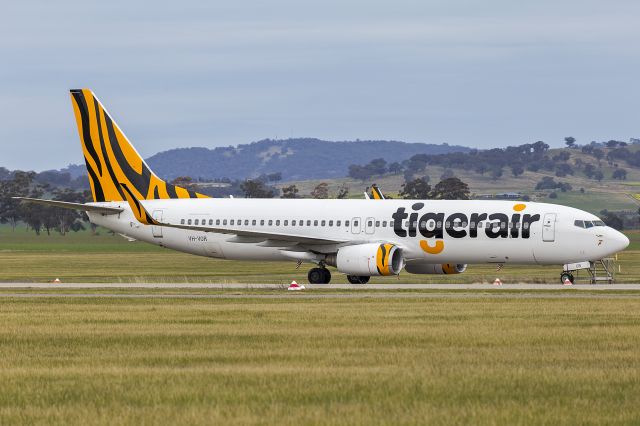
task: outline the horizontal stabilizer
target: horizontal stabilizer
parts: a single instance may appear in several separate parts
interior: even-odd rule
[[[89,204],[68,202],[63,201],[39,199],[26,197],[11,197],[14,199],[26,202],[68,209],[99,213],[102,214],[118,214],[124,210],[120,208],[102,206]]]

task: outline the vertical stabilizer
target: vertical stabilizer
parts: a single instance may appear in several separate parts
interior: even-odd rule
[[[121,183],[126,186],[137,199],[207,198],[206,196],[165,182],[153,173],[97,98],[89,89],[72,89],[71,98],[90,183],[94,201],[122,201],[127,200]]]

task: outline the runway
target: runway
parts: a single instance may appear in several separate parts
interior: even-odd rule
[[[527,299],[564,299],[568,298],[601,299],[631,299],[640,300],[640,284],[620,284],[576,285],[568,286],[552,284],[507,284],[499,286],[488,284],[385,284],[359,285],[338,284],[328,285],[315,285],[305,284],[305,291],[287,291],[287,284],[192,283],[0,283],[0,298],[76,298],[175,299],[363,299],[463,299],[468,298]]]
[[[445,290],[449,291],[468,290],[481,290],[485,291],[496,290],[557,291],[567,290],[590,291],[640,291],[640,284],[577,284],[569,286],[560,284],[529,284],[525,283],[496,285],[490,284],[405,284],[399,283],[358,285],[348,284],[312,284],[300,283],[310,290],[348,290],[359,291],[382,290]],[[0,289],[45,289],[49,290],[62,289],[207,289],[230,290],[249,290],[253,289],[272,290],[285,289],[289,284],[253,284],[231,283],[33,283],[7,282],[0,284]]]

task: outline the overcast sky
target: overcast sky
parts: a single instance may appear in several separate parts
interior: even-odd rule
[[[640,137],[640,2],[636,0],[539,0],[531,3],[508,0],[430,0],[404,1],[347,0],[191,1],[29,1],[3,2],[0,14],[0,167],[42,170],[83,162],[67,89],[91,87],[144,157],[173,147],[234,145],[266,138],[315,137],[332,140],[380,139],[457,144],[478,147],[504,146],[542,140],[558,147],[565,136],[574,135],[579,142]]]

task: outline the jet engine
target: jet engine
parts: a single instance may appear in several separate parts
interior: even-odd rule
[[[338,271],[348,275],[359,276],[383,276],[398,275],[404,266],[405,263],[403,258],[402,249],[392,244],[367,243],[363,244],[347,246],[338,249],[337,253],[327,256],[325,261],[328,265],[337,267]]]
[[[412,262],[407,264],[405,268],[407,272],[415,274],[457,274],[465,272],[467,265],[465,264],[452,264],[448,263],[442,264],[433,264]]]

